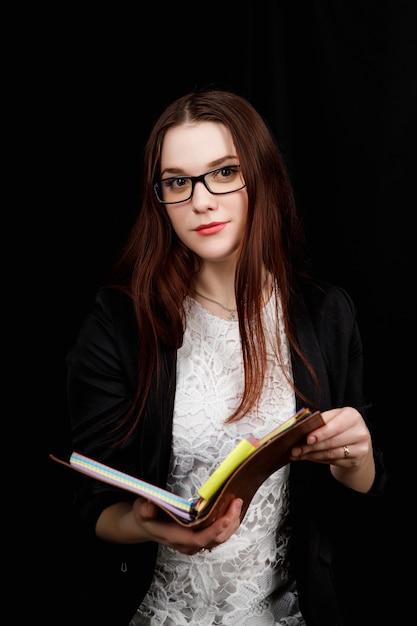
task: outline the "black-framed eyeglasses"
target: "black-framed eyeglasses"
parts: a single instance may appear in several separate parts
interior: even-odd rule
[[[240,165],[230,165],[215,169],[198,176],[178,176],[162,179],[154,184],[154,191],[159,202],[165,204],[174,204],[184,202],[192,198],[196,182],[202,182],[208,191],[215,195],[228,194],[243,189],[246,185],[242,177],[240,169]]]

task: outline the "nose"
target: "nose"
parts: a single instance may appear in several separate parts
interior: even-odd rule
[[[216,208],[217,202],[216,195],[213,194],[208,190],[203,181],[196,181],[194,186],[193,197],[192,195],[193,210],[197,212],[202,212]]]

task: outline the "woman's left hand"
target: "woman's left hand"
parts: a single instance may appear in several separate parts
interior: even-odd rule
[[[291,461],[307,460],[329,465],[332,473],[335,478],[346,486],[361,492],[367,492],[372,486],[375,476],[375,466],[374,462],[371,436],[368,428],[360,413],[352,407],[345,407],[321,412],[326,424],[309,434],[305,444],[292,448]]]

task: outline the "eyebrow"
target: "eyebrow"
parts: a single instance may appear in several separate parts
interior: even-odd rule
[[[207,164],[208,169],[207,171],[221,167],[233,159],[237,160],[238,159],[237,155],[228,155],[223,157],[222,157],[211,162]],[[186,176],[185,171],[181,168],[168,167],[161,171],[161,178],[166,175],[174,177],[183,175]]]

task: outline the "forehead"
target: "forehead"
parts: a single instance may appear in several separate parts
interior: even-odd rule
[[[231,133],[223,124],[212,122],[199,122],[195,123],[188,123],[173,127],[167,131],[162,145],[161,160],[161,169],[183,170],[192,173],[200,173],[201,168],[214,165],[220,160],[226,157],[237,156]]]

